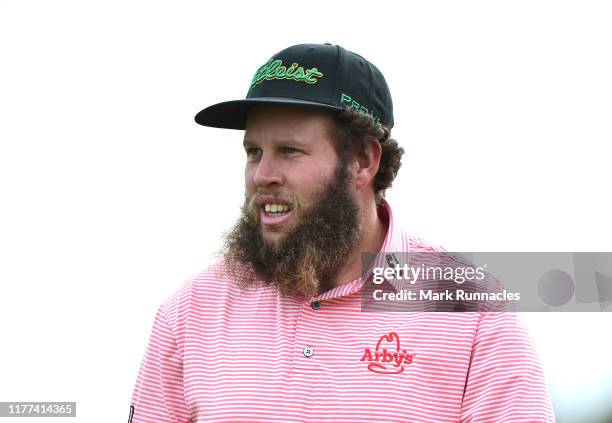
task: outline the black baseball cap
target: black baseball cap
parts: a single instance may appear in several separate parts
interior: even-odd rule
[[[370,115],[375,122],[383,124],[389,129],[393,127],[393,109],[391,96],[386,80],[378,68],[361,56],[336,45],[326,44],[300,44],[289,47],[272,56],[255,72],[245,99],[222,102],[203,109],[195,117],[195,121],[199,124],[212,127],[234,129],[245,129],[248,112],[253,105],[270,104],[311,107],[339,112],[349,107]]]

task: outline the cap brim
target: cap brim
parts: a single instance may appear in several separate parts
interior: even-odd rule
[[[200,111],[195,117],[195,121],[200,125],[221,128],[243,130],[245,128],[248,112],[254,105],[271,104],[294,106],[302,106],[329,110],[339,112],[345,110],[338,106],[328,104],[290,98],[276,97],[266,97],[264,98],[253,98],[223,102],[208,107]]]

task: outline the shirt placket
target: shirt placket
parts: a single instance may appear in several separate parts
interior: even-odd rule
[[[325,366],[322,365],[320,356],[317,351],[324,347],[322,338],[318,336],[326,330],[324,315],[328,306],[330,306],[330,300],[350,295],[362,288],[362,284],[360,278],[344,286],[340,286],[318,296],[312,297],[304,303],[298,314],[296,321],[295,334],[292,356],[292,365],[291,369],[293,374],[306,374],[321,373]]]
[[[321,347],[320,340],[317,335],[316,331],[310,329],[317,326],[317,330],[324,330],[320,323],[322,322],[320,315],[322,311],[321,302],[313,296],[309,301],[305,301],[297,316],[295,332],[295,337],[292,354],[292,374],[313,374],[320,373],[322,369],[319,356],[317,354],[317,349]]]

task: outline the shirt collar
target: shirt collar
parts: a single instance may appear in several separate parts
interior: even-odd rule
[[[392,209],[387,200],[383,198],[378,208],[378,215],[387,225],[387,232],[382,245],[379,251],[370,253],[377,253],[376,258],[366,273],[363,279],[361,275],[353,281],[340,285],[324,293],[313,298],[313,300],[327,300],[352,294],[360,290],[365,282],[371,275],[373,267],[386,267],[385,253],[398,252],[403,250],[402,243],[401,230],[397,227],[397,223],[394,219]]]

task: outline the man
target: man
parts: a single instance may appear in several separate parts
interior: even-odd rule
[[[390,136],[393,120],[391,95],[382,73],[366,59],[337,45],[301,44],[280,51],[258,69],[253,78],[246,99],[215,104],[198,113],[195,120],[202,125],[245,130],[245,200],[238,224],[225,236],[223,254],[215,264],[188,281],[159,308],[133,393],[130,420],[137,423],[152,422],[459,422],[554,421],[539,361],[525,328],[514,313],[463,312],[449,313],[391,313],[362,311],[361,293],[371,273],[362,274],[361,253],[434,252],[439,250],[404,233],[398,228],[384,193],[397,174],[403,151]]]

